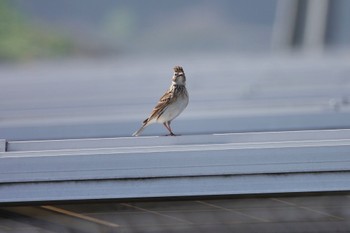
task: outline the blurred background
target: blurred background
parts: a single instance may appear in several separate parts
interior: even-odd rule
[[[84,1],[70,1],[48,2],[44,0],[37,0],[31,1],[18,0],[14,1],[2,1],[1,7],[2,27],[1,56],[3,60],[10,60],[31,59],[58,56],[64,57],[73,56],[121,56],[132,53],[136,54],[145,53],[175,53],[179,54],[205,52],[269,52],[277,2],[269,0],[263,3],[256,1],[234,1],[222,0],[217,2],[196,0],[188,1],[182,0],[174,2],[153,0],[145,2],[135,1],[113,1],[109,0],[97,1],[92,0]]]
[[[289,127],[285,121],[252,121],[260,123],[242,122],[243,119],[294,113],[347,112],[349,85],[350,26],[348,28],[350,2],[345,0],[264,0],[220,0],[216,1],[196,0],[161,1],[153,0],[142,2],[134,0],[123,1],[101,0],[68,1],[22,0],[0,0],[0,99],[0,138],[13,139],[32,139],[116,136],[130,136],[169,85],[173,65],[182,65],[187,73],[191,104],[180,119],[184,121],[183,128],[178,128],[185,133],[200,133],[230,131],[268,130],[329,127],[345,127],[349,122],[345,120],[335,119],[338,123],[309,125],[299,118]],[[222,125],[218,124],[208,128],[205,120],[190,125],[185,123],[199,119],[217,119],[223,117],[236,120]],[[147,133],[156,135],[164,131],[156,126]]]
[[[1,190],[18,205],[30,202],[30,206],[0,206],[0,232],[170,232],[349,232],[350,196],[346,193],[348,166],[348,131],[350,126],[350,0],[123,0],[0,0],[0,158],[4,171],[0,171]],[[190,102],[186,110],[171,124],[175,134],[196,136],[191,137],[122,139],[131,143],[120,148],[112,140],[100,138],[130,137],[140,126],[169,85],[175,64],[183,66],[186,73]],[[171,186],[178,173],[171,173],[177,169],[184,189],[202,185],[205,189],[219,187],[229,191],[257,194],[263,190],[261,198],[233,196],[225,198],[206,193],[210,198],[190,199],[188,195],[203,195],[192,191],[181,198],[181,190],[169,200],[164,199],[121,203],[109,200],[121,194],[139,197],[133,190],[140,189],[146,198],[156,194],[158,181],[164,187]],[[145,130],[144,135],[164,135],[168,133],[163,126],[154,124]],[[51,145],[68,143],[74,149],[36,149],[35,144]],[[28,146],[28,150],[7,152],[5,140],[10,141],[7,145]],[[171,153],[163,160],[157,160],[172,150],[173,144],[180,148],[181,157]],[[71,139],[99,138],[95,140],[50,141],[40,142],[29,140]],[[191,153],[192,162],[185,165],[175,162]],[[67,203],[47,203],[42,200],[59,200],[60,195],[66,196]],[[284,179],[290,182],[289,193],[269,195],[288,186]],[[168,149],[151,152],[150,148],[162,148],[168,138]],[[105,202],[83,203],[89,196]],[[143,149],[160,157],[148,157],[139,152]],[[86,151],[79,149],[79,142],[89,146]],[[233,133],[214,139],[213,134]],[[329,190],[318,197],[315,190]],[[196,171],[189,176],[181,174],[192,169]],[[232,186],[229,179],[238,180],[237,187]],[[238,173],[227,173],[231,165]],[[135,159],[126,160],[125,151]],[[165,197],[176,188],[170,187]],[[325,131],[319,129],[342,129]],[[100,148],[95,146],[101,140]],[[73,199],[80,196],[83,200]]]
[[[323,48],[335,50],[349,49],[350,31],[346,24],[350,17],[347,12],[350,8],[350,4],[345,0],[297,1],[273,0],[261,1],[251,0],[219,1],[193,0],[189,1],[181,0],[175,2],[153,0],[145,2],[133,1],[92,0],[82,1],[70,1],[48,2],[44,0],[33,0],[29,1],[21,0],[2,0],[0,4],[1,16],[1,61],[13,61],[50,58],[59,56],[63,58],[74,56],[94,57],[99,56],[122,56],[127,54],[154,53],[164,54],[169,53],[173,54],[214,52],[249,53],[269,53],[273,49],[288,48],[298,50],[313,48],[318,49]]]

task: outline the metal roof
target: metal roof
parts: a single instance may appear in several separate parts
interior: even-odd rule
[[[129,137],[152,106],[161,86],[166,86],[168,79],[164,80],[166,70],[148,76],[148,82],[161,84],[141,88],[133,85],[155,61],[143,59],[128,61],[96,61],[86,64],[70,64],[71,69],[62,69],[68,64],[47,66],[34,65],[32,69],[23,68],[0,72],[5,78],[0,80],[3,86],[16,87],[16,92],[7,87],[1,92],[0,113],[0,229],[28,229],[34,224],[49,231],[64,232],[67,228],[79,232],[92,232],[105,227],[125,231],[132,229],[153,232],[162,232],[186,229],[190,232],[220,231],[257,232],[295,232],[311,225],[313,232],[325,232],[331,230],[347,232],[350,181],[350,141],[349,68],[347,59],[331,58],[285,59],[277,58],[245,60],[210,56],[210,58],[200,58],[196,64],[190,56],[181,62],[190,65],[188,74],[191,103],[188,109],[174,123],[174,130],[182,135],[177,137],[149,136],[162,134],[164,129],[156,125],[149,127],[142,138]],[[156,67],[172,67],[173,59],[156,62]],[[268,222],[253,218],[259,212]],[[154,219],[147,226],[141,223],[150,218]],[[260,200],[245,198],[258,195]],[[131,213],[123,219],[125,209]],[[139,91],[136,97],[133,91],[135,87]],[[178,205],[183,205],[184,210],[177,210]],[[268,213],[277,203],[282,204]],[[175,222],[174,215],[181,220]],[[130,74],[130,67],[136,67]],[[101,88],[95,88],[97,81]],[[163,220],[171,225],[163,225]],[[71,90],[65,92],[67,85]]]
[[[212,232],[229,233],[234,232],[267,233],[275,232],[284,233],[307,232],[348,232],[350,220],[350,196],[342,194],[332,195],[324,195],[301,196],[303,195],[263,197],[235,198],[180,200],[135,201],[119,202],[114,201],[87,203],[78,203],[47,205],[39,205],[0,207],[0,231],[5,233],[20,232],[38,232],[42,233],[63,232],[82,232],[86,233],[107,232],[121,232],[125,233],[138,232],[148,233],[165,232],[191,232]]]
[[[245,133],[201,135],[190,135],[175,137],[129,137],[119,138],[31,141],[7,141],[8,151],[0,153],[0,203],[90,200],[206,196],[245,194],[259,194],[309,192],[350,191],[350,130],[342,130],[321,130]]]

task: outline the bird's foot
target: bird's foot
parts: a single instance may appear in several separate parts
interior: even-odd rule
[[[171,133],[166,135],[167,136],[178,136],[173,133]]]

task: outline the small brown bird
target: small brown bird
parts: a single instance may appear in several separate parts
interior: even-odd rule
[[[182,67],[180,66],[174,66],[174,74],[172,78],[172,83],[170,87],[166,93],[161,97],[158,103],[154,108],[149,117],[143,121],[143,124],[141,128],[132,135],[135,136],[139,136],[146,127],[151,124],[156,123],[162,123],[166,127],[169,132],[171,136],[175,136],[170,126],[172,120],[179,116],[187,106],[189,101],[189,97],[186,88],[186,77]]]

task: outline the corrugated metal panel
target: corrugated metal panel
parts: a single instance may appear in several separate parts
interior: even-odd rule
[[[23,141],[10,141],[6,149],[10,152],[18,152],[25,151],[28,156],[30,151],[38,151],[55,150],[70,150],[72,154],[74,150],[93,149],[99,149],[127,147],[141,147],[186,145],[209,144],[207,145],[230,143],[253,143],[279,142],[292,141],[301,142],[309,140],[327,140],[350,139],[350,129],[339,129],[335,130],[311,130],[295,131],[273,132],[261,132],[239,133],[230,133],[203,135],[185,135],[178,137],[168,137],[160,136],[136,137],[100,138],[81,139],[51,140]],[[17,153],[10,153],[14,156]]]
[[[199,196],[301,192],[350,191],[350,130],[319,130],[317,131],[307,131],[231,134],[167,137],[151,137],[77,140],[10,142],[8,147],[18,151],[1,153],[0,174],[0,203],[15,202],[86,200],[106,199],[142,198]]]
[[[0,152],[5,152],[7,149],[6,143],[7,144],[5,139],[0,139]]]

